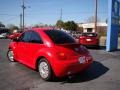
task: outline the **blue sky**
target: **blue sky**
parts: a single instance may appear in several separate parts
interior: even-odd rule
[[[25,0],[25,5],[28,7],[25,10],[25,23],[27,26],[41,23],[46,24],[55,24],[56,22],[60,17],[60,11],[62,7],[63,13],[63,21],[73,20],[74,21],[78,23],[80,23],[85,22],[87,18],[94,15],[95,0]],[[0,0],[0,21],[6,25],[8,24],[12,24],[19,25],[19,20],[20,20],[19,16],[22,11],[21,7],[22,1],[23,0]],[[104,22],[107,18],[108,6],[108,0],[98,0],[99,4],[98,5],[98,16],[100,20]]]

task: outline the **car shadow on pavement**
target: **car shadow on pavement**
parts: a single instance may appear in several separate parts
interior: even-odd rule
[[[70,77],[62,78],[64,79],[60,79],[56,82],[61,82],[61,84],[68,83],[76,83],[85,82],[96,79],[105,74],[109,69],[110,68],[108,68],[99,62],[95,61],[93,63],[89,68],[89,69],[84,72],[80,73]]]
[[[106,46],[100,46],[98,47],[87,47],[88,49],[95,50],[105,50],[106,48]]]

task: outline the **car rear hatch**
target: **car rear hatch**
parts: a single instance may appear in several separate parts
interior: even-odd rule
[[[56,48],[58,52],[57,51],[57,55],[60,57],[63,56],[66,60],[66,58],[69,59],[74,59],[87,54],[89,52],[87,50],[83,48],[84,47],[79,44],[56,44],[55,46],[55,50]]]
[[[87,42],[93,41],[96,40],[96,36],[86,36],[86,38],[85,38]]]
[[[84,37],[80,39],[80,42],[88,44],[96,43],[97,39],[98,39],[97,36],[84,36]]]

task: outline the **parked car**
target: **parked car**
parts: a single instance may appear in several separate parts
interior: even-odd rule
[[[81,34],[81,32],[77,31],[71,31],[71,35],[76,39],[80,39],[79,38]]]
[[[7,38],[10,39],[18,38],[21,34],[22,33],[14,33],[9,35],[8,34]]]
[[[1,33],[0,36],[1,39],[6,39],[7,37],[7,33]]]
[[[88,46],[92,47],[90,46],[95,47],[99,47],[99,38],[97,33],[93,33],[92,32],[88,33],[82,33],[82,34],[79,39],[80,44],[83,45],[87,46],[88,48]]]
[[[38,71],[42,79],[46,80],[50,80],[53,79],[54,76],[58,77],[62,77],[77,73],[87,69],[91,64],[93,60],[92,57],[89,52],[86,48],[75,41],[73,37],[72,37],[68,34],[60,30],[49,30],[38,28],[33,28],[32,30],[28,30],[21,34],[19,38],[14,39],[13,42],[10,43],[8,52],[7,54],[8,58],[11,62],[18,61],[30,67],[30,68],[34,69]]]

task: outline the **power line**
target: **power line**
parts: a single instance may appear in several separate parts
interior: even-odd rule
[[[32,14],[31,13],[27,13],[27,15],[38,15],[46,14],[47,15],[48,14],[53,15],[54,14],[58,14],[58,12],[52,12],[54,13],[50,12],[46,13],[48,12],[44,13],[46,12],[43,13],[37,13],[39,12],[35,13],[37,12],[32,12]],[[64,12],[64,14],[92,14],[94,12]],[[2,16],[14,16],[19,17],[19,15],[15,14],[7,14],[1,13],[3,14],[0,14]],[[109,12],[98,12],[98,14],[107,14]],[[60,14],[60,18],[62,16],[63,12],[61,9]]]
[[[1,21],[3,22],[7,22],[7,23],[16,19],[19,19],[19,17],[14,17],[4,20]]]
[[[34,13],[34,11],[31,15],[31,13],[27,13],[26,16],[34,16],[32,15],[37,16],[38,15],[42,16],[42,15],[46,16],[47,15],[48,16],[53,15],[58,15],[59,13]],[[69,13],[64,13],[64,15],[68,15],[68,14],[71,15],[80,15],[89,14],[93,14],[93,12],[89,13],[90,12],[86,13],[88,12],[67,12]],[[103,15],[108,13],[106,12],[100,12],[102,13],[98,13],[98,15],[102,15],[103,13]],[[63,14],[60,13],[60,20],[61,18],[63,15]],[[49,14],[50,15],[48,15],[48,14]]]
[[[2,16],[19,16],[19,15],[7,14],[0,14]]]

